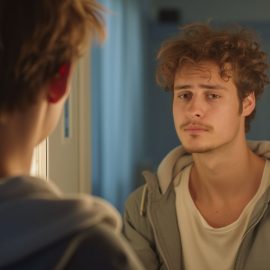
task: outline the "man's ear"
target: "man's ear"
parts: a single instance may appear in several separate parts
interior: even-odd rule
[[[256,104],[256,99],[254,93],[255,92],[250,92],[250,94],[246,97],[243,99],[242,105],[243,103],[243,108],[242,113],[244,116],[248,116],[249,115],[254,111]]]
[[[68,80],[70,75],[70,71],[71,67],[70,63],[66,63],[61,65],[56,75],[50,80],[48,90],[48,101],[51,103],[57,103],[66,93],[68,89]]]

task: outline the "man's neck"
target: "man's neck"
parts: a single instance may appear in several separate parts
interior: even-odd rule
[[[194,164],[191,171],[189,187],[190,187],[190,192],[194,202],[201,213],[209,223],[218,227],[231,222],[238,218],[238,217],[245,206],[255,194],[260,184],[263,172],[265,161],[256,155],[250,150],[246,143],[217,152],[193,155],[194,160]],[[223,220],[226,209],[229,213],[228,217]],[[218,213],[222,214],[220,217]]]
[[[0,133],[3,132],[0,136],[1,143],[0,146],[0,178],[18,175],[28,175],[30,171],[33,151],[33,148],[29,145],[24,144],[23,138],[17,138],[20,133],[14,134],[16,133],[4,132],[0,128]]]
[[[30,172],[32,160],[33,151],[39,137],[40,129],[37,123],[39,122],[40,114],[39,110],[34,108],[32,113],[24,112],[20,112],[9,115],[5,121],[0,123],[0,177],[6,177],[18,175],[28,175]]]

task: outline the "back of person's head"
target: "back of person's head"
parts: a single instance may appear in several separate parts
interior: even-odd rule
[[[89,38],[96,36],[103,37],[104,31],[101,15],[102,7],[94,0],[0,0],[0,113],[9,113],[20,110],[26,109],[29,105],[33,104],[46,84],[55,76],[62,65],[74,62],[82,53],[86,48]]]
[[[259,43],[255,34],[251,31],[239,26],[235,26],[220,28],[205,24],[196,23],[183,27],[178,35],[163,43],[157,57],[158,61],[157,77],[157,81],[160,86],[167,90],[172,91],[174,86],[174,79],[176,71],[184,65],[187,61],[195,64],[204,61],[212,61],[220,67],[220,76],[225,80],[233,79],[238,91],[239,100],[241,101],[251,93],[254,92],[255,98],[259,97],[262,93],[266,84],[269,83],[267,72],[268,66],[266,53],[261,50]],[[249,122],[254,117],[255,111],[246,118],[246,132],[249,128]]]

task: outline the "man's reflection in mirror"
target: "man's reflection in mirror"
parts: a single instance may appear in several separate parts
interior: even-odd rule
[[[188,270],[235,269],[265,269],[266,265],[270,265],[270,219],[268,202],[270,198],[270,143],[266,141],[247,141],[246,136],[251,120],[255,114],[256,100],[263,92],[268,80],[267,72],[268,66],[266,54],[262,50],[255,34],[242,27],[218,28],[208,24],[191,24],[182,28],[179,34],[163,43],[158,54],[157,82],[173,96],[172,109],[175,129],[181,144],[166,155],[160,164],[156,173],[144,172],[146,184],[131,194],[126,203],[124,218],[124,233],[147,269],[184,269]]]

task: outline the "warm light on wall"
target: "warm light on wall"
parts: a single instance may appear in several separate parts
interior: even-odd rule
[[[45,140],[39,144],[34,150],[33,156],[31,169],[30,173],[31,175],[40,177],[46,179],[48,174],[47,171],[47,140]]]

